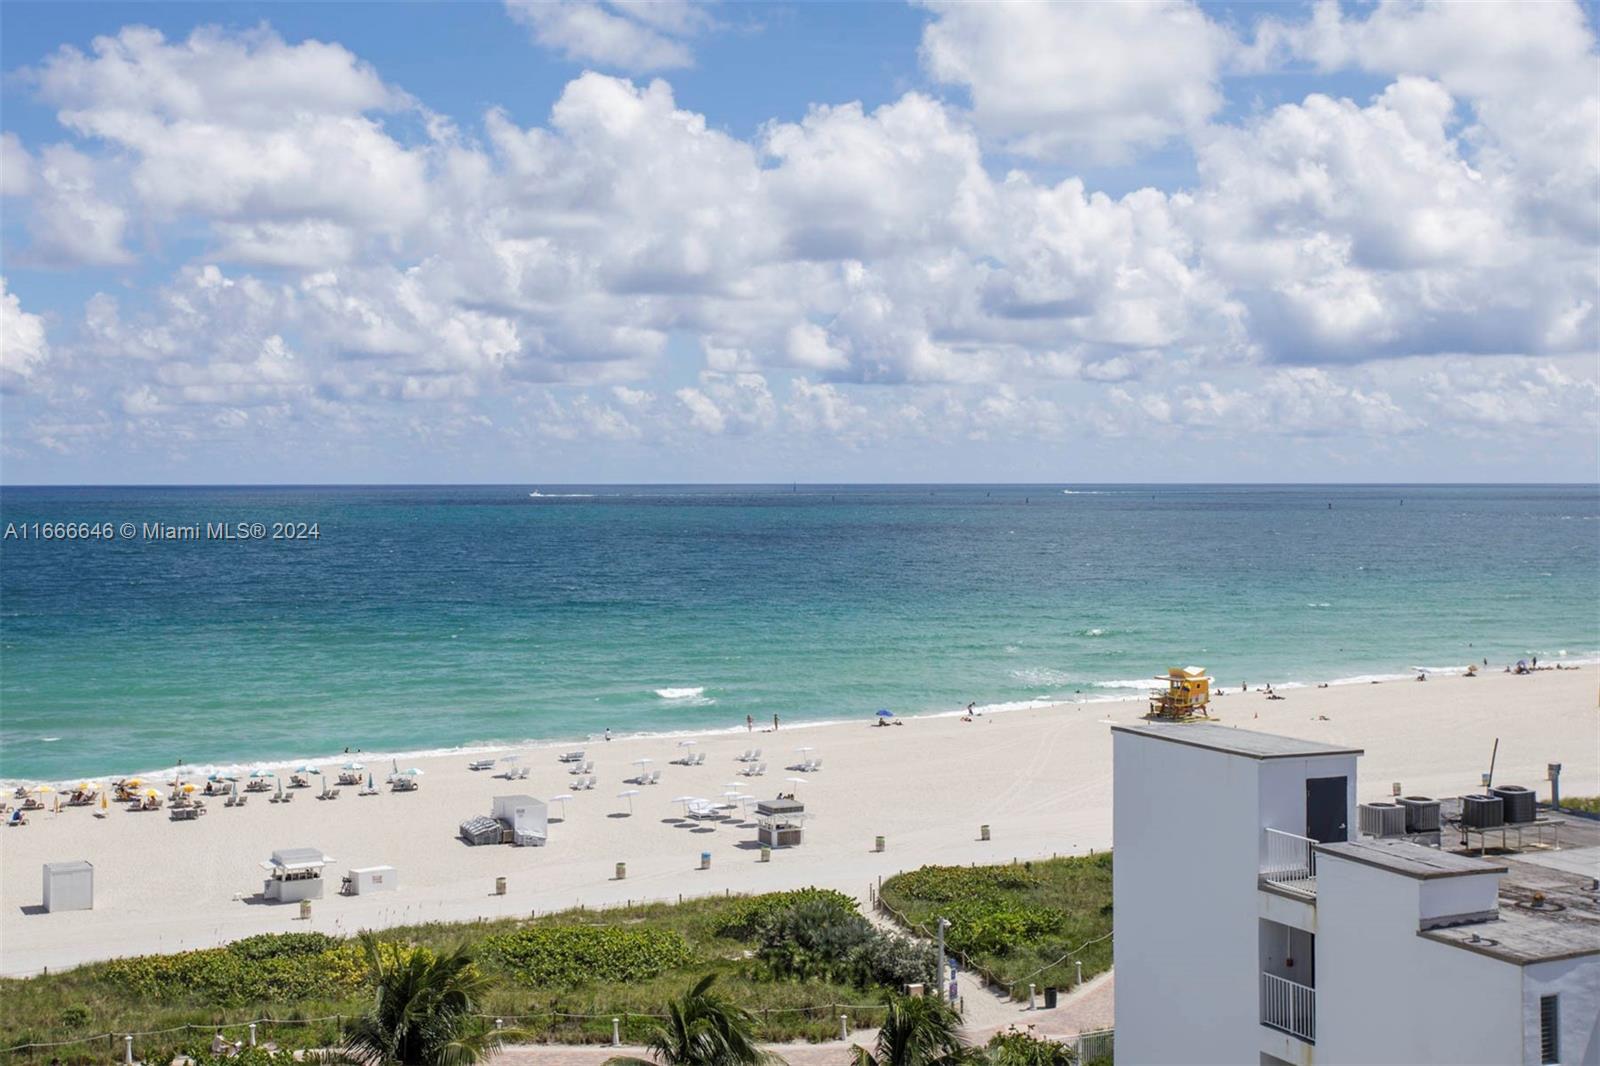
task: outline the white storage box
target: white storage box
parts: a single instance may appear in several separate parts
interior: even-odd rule
[[[93,909],[93,866],[87,861],[80,860],[67,862],[47,863],[43,865],[43,905],[46,912]]]

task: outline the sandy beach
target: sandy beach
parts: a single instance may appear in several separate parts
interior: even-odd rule
[[[1146,705],[1132,700],[1021,710],[964,721],[956,717],[913,718],[888,729],[869,721],[702,735],[693,750],[707,754],[701,767],[675,767],[681,736],[629,738],[585,744],[601,783],[552,811],[547,848],[467,847],[455,836],[458,822],[489,811],[491,796],[515,792],[544,798],[568,792],[572,780],[556,755],[571,744],[515,748],[531,774],[517,783],[467,769],[467,754],[408,761],[426,771],[419,792],[362,797],[349,787],[337,801],[320,802],[306,789],[291,804],[272,804],[260,793],[245,808],[226,809],[218,797],[197,821],[171,822],[166,812],[131,813],[115,805],[103,819],[86,807],[31,813],[28,826],[0,830],[0,973],[14,977],[110,957],[202,947],[261,932],[317,930],[338,934],[424,920],[461,920],[624,901],[822,884],[862,896],[879,877],[927,863],[989,862],[1105,849],[1111,845],[1110,722],[1136,722]],[[1547,798],[1546,763],[1564,763],[1563,789],[1572,795],[1600,792],[1600,668],[1575,670],[1292,689],[1282,701],[1234,691],[1213,702],[1223,724],[1363,747],[1360,797],[1387,797],[1395,780],[1409,793],[1448,796],[1476,790],[1498,736],[1497,782],[1525,784]],[[805,845],[759,863],[752,828],[683,822],[676,795],[719,797],[730,785],[759,796],[794,790],[811,814]],[[268,853],[287,847],[318,847],[334,857],[327,892],[307,922],[294,907],[255,903]],[[41,914],[41,863],[80,859],[95,864],[95,910]],[[335,893],[345,869],[377,865],[397,866],[401,888],[394,893],[347,899]],[[618,797],[639,758],[650,758],[663,777],[628,801]],[[759,745],[769,768],[764,778],[742,778],[737,754]],[[786,771],[804,745],[825,760],[821,772]],[[497,876],[509,879],[505,897],[492,894]],[[871,850],[878,833],[888,838],[884,854]],[[978,840],[981,823],[993,826],[991,842]],[[712,853],[710,870],[698,870],[702,850]],[[627,879],[612,876],[617,862],[627,862]],[[370,760],[381,782],[390,765]]]

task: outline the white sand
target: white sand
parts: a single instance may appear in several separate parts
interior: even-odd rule
[[[514,783],[466,770],[465,754],[418,761],[426,772],[420,792],[319,801],[306,789],[288,806],[257,794],[244,809],[227,809],[216,799],[201,820],[175,823],[160,813],[130,813],[115,806],[103,820],[86,807],[33,815],[27,827],[0,829],[0,974],[21,975],[114,956],[202,947],[261,932],[313,929],[336,933],[424,920],[456,920],[642,899],[826,885],[861,896],[877,878],[926,863],[962,863],[1078,853],[1111,846],[1111,738],[1105,721],[1136,722],[1145,705],[1131,701],[1055,707],[988,715],[970,724],[953,717],[910,719],[900,728],[874,728],[867,722],[701,737],[702,768],[671,767],[679,738],[639,738],[587,745],[603,783],[571,801],[547,848],[466,847],[454,835],[461,819],[488,811],[492,795],[521,791],[541,798],[569,791],[570,779],[553,746],[523,749],[530,779]],[[1234,692],[1213,703],[1224,724],[1365,747],[1359,791],[1363,799],[1387,796],[1394,780],[1412,794],[1447,796],[1476,790],[1496,736],[1501,740],[1495,780],[1534,786],[1547,797],[1546,762],[1564,762],[1563,790],[1572,795],[1600,792],[1600,668],[1576,670],[1290,690],[1282,702]],[[668,823],[682,812],[670,799],[683,793],[717,798],[734,781],[757,796],[795,788],[813,816],[806,844],[759,864],[752,830]],[[315,846],[336,857],[327,893],[306,922],[294,908],[239,901],[261,889],[260,863],[274,848]],[[92,912],[40,913],[42,863],[78,859],[95,865],[96,907]],[[334,890],[347,867],[397,866],[402,889],[394,894],[342,899]],[[630,818],[617,794],[640,756],[663,770],[661,784],[642,789]],[[767,777],[746,782],[733,756],[754,743],[766,749]],[[826,768],[810,776],[784,772],[799,745],[815,746]],[[499,875],[510,878],[507,897],[490,894]],[[872,838],[887,835],[887,853],[872,853]],[[993,824],[993,841],[977,841],[981,823]],[[627,880],[612,880],[617,861],[628,862]],[[710,871],[697,870],[702,849],[713,855]]]

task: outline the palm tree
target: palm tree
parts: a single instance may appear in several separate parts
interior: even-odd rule
[[[498,1047],[501,1038],[474,1015],[476,1003],[487,987],[487,979],[474,965],[465,945],[444,956],[422,947],[408,950],[399,944],[382,944],[369,932],[362,937],[376,993],[372,1009],[354,1023],[344,1045],[345,1056],[366,1066],[463,1066],[480,1061]]]
[[[885,1020],[872,1051],[858,1046],[854,1048],[856,1066],[954,1066],[967,1058],[967,1048],[959,1034],[960,1016],[938,997],[893,995],[890,1000]]]
[[[729,1002],[710,990],[716,975],[710,973],[679,999],[668,1003],[667,1016],[645,1042],[655,1060],[621,1057],[607,1059],[607,1066],[754,1066],[783,1062],[755,1044],[755,1021],[748,1011]]]

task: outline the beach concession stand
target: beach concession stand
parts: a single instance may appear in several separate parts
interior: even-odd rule
[[[290,848],[273,851],[271,859],[259,864],[268,874],[263,887],[263,897],[269,901],[292,902],[323,898],[323,867],[334,860],[317,848]]]
[[[804,804],[794,799],[761,800],[757,805],[757,839],[759,843],[768,847],[780,847],[797,846],[803,842]]]

